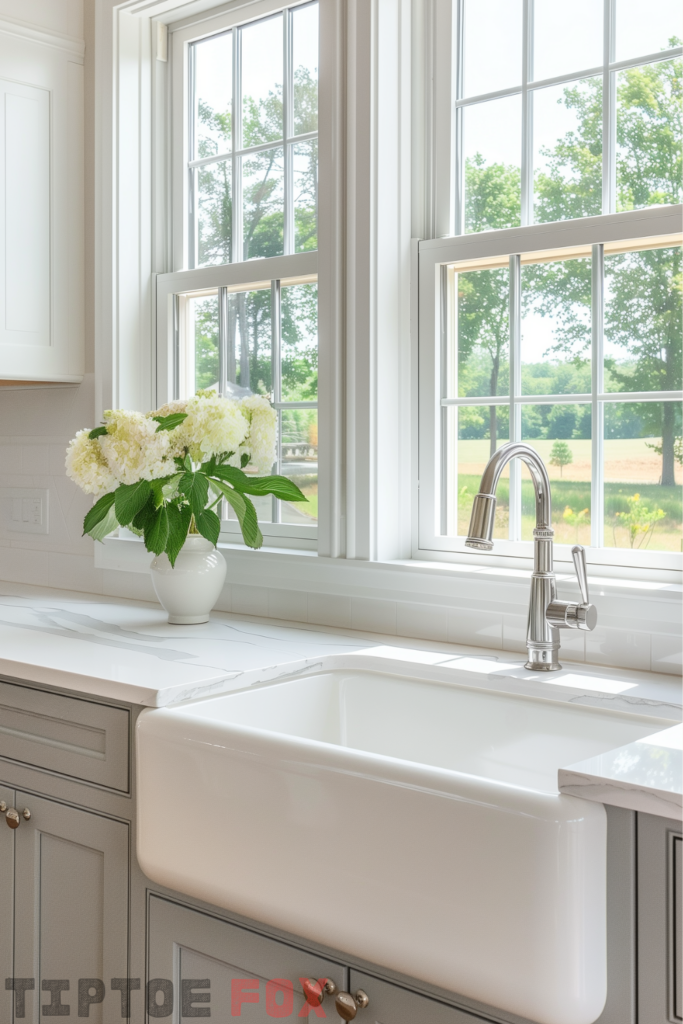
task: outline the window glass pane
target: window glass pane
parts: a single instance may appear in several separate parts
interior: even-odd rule
[[[283,16],[279,14],[273,17],[257,21],[247,25],[241,30],[242,60],[242,147],[246,148],[283,138],[282,90],[283,74]]]
[[[181,298],[181,349],[179,355],[179,398],[191,398],[198,388],[217,388],[218,376],[218,298],[216,293],[209,295]]]
[[[534,48],[533,79],[540,80],[599,66],[603,64],[603,0],[572,0],[571,4],[559,3],[555,0],[534,0]]]
[[[578,217],[599,215],[602,211],[602,77],[597,77],[569,84],[536,90],[533,94],[533,161],[536,222],[549,222]]]
[[[220,265],[231,262],[232,254],[232,199],[231,160],[209,164],[193,170],[195,186],[197,217],[196,266]]]
[[[249,388],[253,393],[271,396],[272,390],[272,343],[271,320],[271,292],[269,288],[229,294],[228,304],[229,314],[229,337],[234,345],[235,381],[239,386]],[[228,355],[229,365],[232,357]]]
[[[318,190],[317,174],[318,170],[318,139],[292,145],[293,178],[294,226],[295,230],[294,251],[298,253],[317,249],[317,212]]]
[[[616,48],[615,59],[619,61],[642,55],[646,55],[675,45],[679,45],[683,36],[683,12],[679,0],[660,0],[646,5],[642,0],[616,0]]]
[[[292,16],[293,85],[294,89],[293,132],[296,135],[317,131],[318,124],[318,3],[294,9]]]
[[[521,100],[518,95],[463,108],[465,214],[465,232],[472,232],[516,226],[520,223],[521,198],[520,171],[521,147]]]
[[[681,100],[681,78],[683,64],[681,60],[658,62],[625,70],[616,75],[617,106],[616,201],[618,211],[641,208],[659,204],[678,203],[683,195],[682,177]]]
[[[457,476],[454,472],[448,483],[448,533],[467,537],[473,500],[478,492],[482,473],[492,453],[509,439],[509,407],[505,405],[493,406],[449,407],[447,411],[448,420],[449,448],[457,447],[457,458],[448,458],[449,465],[457,466]],[[493,537],[499,539],[507,539],[509,531],[509,467],[506,467],[497,489],[497,502]]]
[[[590,257],[521,266],[522,294],[521,365],[522,395],[591,394],[591,262]]]
[[[681,247],[667,247],[605,257],[605,391],[631,391],[678,390],[682,387],[682,362],[683,336],[681,290]]]
[[[589,404],[555,404],[551,405],[525,405],[521,406],[522,439],[536,449],[546,465],[552,488],[552,523],[557,544],[590,544],[591,485],[591,408]],[[527,467],[522,466],[522,540],[533,540],[533,530],[535,526],[535,497],[533,485]]]
[[[464,0],[464,73],[463,96],[471,96],[491,92],[521,84],[522,70],[522,0]]]
[[[195,151],[190,158],[202,158],[229,151],[231,147],[232,89],[232,33],[228,32],[207,39],[193,45],[195,84]]]
[[[457,353],[457,388],[454,374],[449,374],[451,379],[447,397],[504,395],[509,393],[509,269],[502,268],[461,273],[454,275],[457,300],[457,313],[455,319],[455,334],[449,359],[451,364]]]
[[[681,407],[679,403],[648,402],[644,403],[605,403],[605,546],[610,547],[672,551],[680,552],[682,531],[681,466],[682,453]]]
[[[318,383],[318,295],[317,282],[283,287],[281,291],[281,384],[283,401],[312,401],[317,399]]]
[[[318,414],[316,409],[285,409],[280,413],[281,425],[281,463],[280,472],[296,483],[307,497],[307,502],[292,503],[280,502],[280,516],[283,523],[306,525],[316,525],[318,516]]]
[[[242,158],[243,220],[243,259],[248,260],[283,255],[284,194],[283,147],[276,147]]]

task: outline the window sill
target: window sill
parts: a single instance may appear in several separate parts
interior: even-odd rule
[[[523,558],[500,558],[487,564],[476,557],[445,560],[440,553],[420,552],[425,558],[379,562],[319,557],[315,551],[272,546],[266,546],[255,552],[238,543],[233,544],[220,541],[218,546],[228,562],[228,580],[236,584],[265,586],[282,589],[343,593],[349,596],[385,598],[386,591],[392,591],[397,599],[420,600],[448,601],[452,591],[468,581],[492,584],[491,600],[506,601],[500,586],[527,585],[532,566],[531,561]],[[617,566],[598,566],[596,573],[591,566],[590,579],[594,596],[633,596],[641,599],[646,594],[666,600],[680,600],[683,593],[680,573],[673,571],[634,569]],[[132,537],[113,537],[95,546],[95,568],[146,574],[150,572],[151,557],[139,539]],[[568,583],[573,592],[575,583],[572,563],[559,562],[556,567],[560,590]]]

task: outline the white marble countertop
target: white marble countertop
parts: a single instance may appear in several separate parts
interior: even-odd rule
[[[524,656],[463,645],[414,640],[308,625],[294,625],[216,611],[207,625],[170,626],[161,607],[141,602],[0,582],[0,675],[9,680],[32,682],[103,698],[156,707],[235,689],[313,666],[324,657],[367,656],[428,665],[443,672],[456,665],[476,674],[483,687],[654,716],[653,733],[680,737],[682,730],[662,732],[662,719],[680,723],[683,703],[680,681],[664,675],[567,663],[562,671],[548,675],[525,671]],[[560,771],[560,790],[590,799],[681,818],[681,745],[662,744],[656,736]]]

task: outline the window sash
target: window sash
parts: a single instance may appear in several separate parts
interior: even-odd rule
[[[602,174],[602,214],[614,214],[616,207],[616,123],[617,113],[616,74],[625,69],[675,58],[683,55],[683,47],[676,47],[615,62],[616,17],[613,0],[604,0],[603,29],[603,61],[600,65],[541,80],[533,80],[531,74],[533,54],[533,0],[523,0],[522,72],[520,85],[467,97],[462,97],[463,85],[462,74],[464,38],[464,0],[455,0],[454,26],[455,46],[451,59],[456,65],[454,71],[453,164],[454,188],[449,196],[453,206],[451,217],[453,235],[464,234],[465,214],[463,140],[463,113],[466,108],[489,100],[521,95],[521,226],[534,224],[533,143],[533,96],[536,91],[552,85],[560,85],[599,75],[603,77]],[[441,76],[440,89],[446,85],[445,76]]]
[[[464,547],[464,537],[445,536],[447,483],[449,471],[446,418],[448,407],[494,405],[510,407],[510,440],[521,440],[521,407],[526,404],[590,402],[592,417],[592,464],[591,559],[593,563],[681,568],[683,557],[676,553],[602,548],[604,524],[603,491],[603,416],[606,402],[683,400],[683,392],[605,393],[603,384],[602,291],[604,249],[621,252],[626,248],[647,248],[655,244],[680,244],[683,206],[669,206],[596,217],[421,242],[419,248],[419,480],[417,557],[428,552],[461,553],[470,561],[475,557]],[[520,338],[521,298],[521,265],[531,261],[531,254],[573,249],[593,256],[592,389],[590,395],[537,396],[521,394]],[[511,280],[510,395],[455,398],[447,397],[445,354],[454,311],[451,293],[455,263],[459,269],[510,265]],[[519,540],[521,500],[520,466],[512,463],[510,477],[510,540],[496,540],[496,554],[516,560],[531,556],[531,543]],[[570,556],[558,546],[558,561]]]

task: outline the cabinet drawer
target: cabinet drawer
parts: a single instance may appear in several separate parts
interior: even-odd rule
[[[129,791],[129,712],[125,709],[46,692],[15,684],[0,681],[0,756],[124,792]]]

